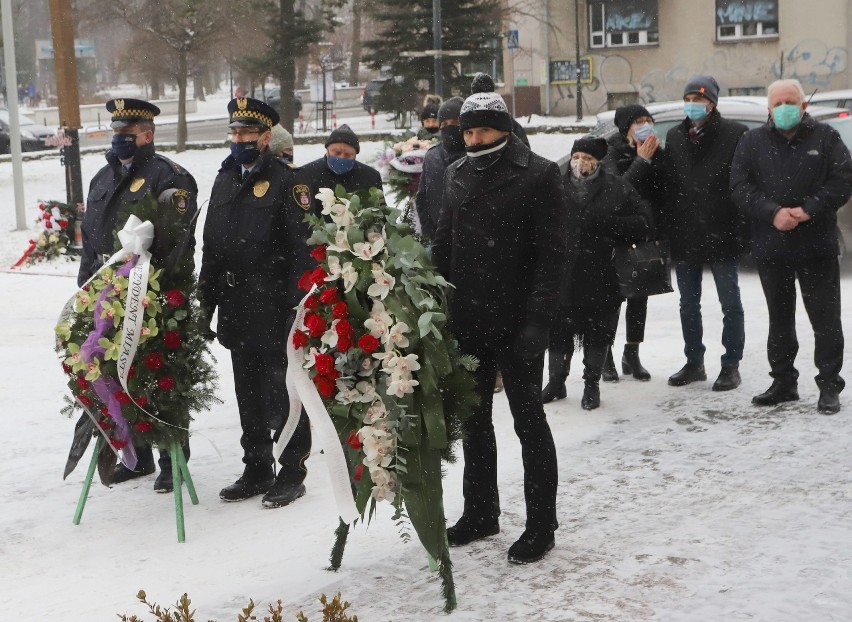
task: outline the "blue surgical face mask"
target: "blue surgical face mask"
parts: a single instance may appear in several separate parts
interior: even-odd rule
[[[639,142],[643,142],[649,138],[653,133],[653,125],[654,124],[647,122],[642,124],[634,126],[634,138]]]
[[[328,168],[337,175],[343,175],[349,173],[354,168],[356,160],[352,159],[343,158],[327,155],[326,158]]]
[[[689,119],[693,121],[699,121],[703,119],[708,115],[707,104],[696,102],[684,102],[684,112]]]
[[[121,160],[127,160],[133,158],[138,148],[136,142],[136,134],[123,134],[119,133],[112,136],[112,152]]]
[[[802,114],[801,106],[792,104],[780,104],[773,109],[773,118],[775,126],[779,129],[785,131],[793,129],[800,123]]]
[[[231,153],[236,162],[242,165],[250,164],[256,161],[260,156],[260,151],[258,147],[258,140],[253,141],[241,142],[232,142],[230,147]]]

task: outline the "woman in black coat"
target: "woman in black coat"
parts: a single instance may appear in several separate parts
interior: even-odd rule
[[[561,289],[557,316],[551,327],[549,355],[549,381],[542,393],[542,403],[567,397],[565,385],[575,344],[583,348],[585,387],[580,407],[588,411],[600,406],[599,380],[607,351],[614,338],[622,298],[619,292],[612,256],[614,247],[645,238],[651,232],[649,208],[632,186],[624,180],[605,171],[599,162],[607,154],[607,142],[600,138],[584,137],[574,143],[569,171],[564,180],[571,243],[577,246],[576,258]]]
[[[608,152],[601,164],[607,172],[624,179],[633,186],[650,206],[653,217],[653,235],[658,241],[662,236],[662,208],[664,201],[663,178],[664,170],[663,153],[659,139],[653,133],[653,118],[643,106],[635,104],[617,108],[615,115],[615,124],[619,131],[608,140]],[[641,363],[638,351],[644,337],[647,309],[647,297],[628,299],[625,312],[626,332],[626,341],[621,362],[623,373],[647,382],[651,376]],[[603,381],[617,381],[619,377],[614,363],[611,349],[609,349],[602,374]]]

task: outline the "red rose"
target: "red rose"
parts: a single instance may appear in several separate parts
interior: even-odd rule
[[[348,305],[344,302],[338,302],[333,305],[332,311],[332,317],[335,319],[345,319],[348,315]]]
[[[345,352],[349,350],[352,346],[352,342],[351,338],[347,335],[339,335],[336,347],[339,352]]]
[[[110,417],[109,411],[106,405],[102,404],[98,406],[98,409],[101,414],[106,417]]]
[[[321,337],[325,332],[327,328],[327,323],[325,319],[318,315],[313,313],[308,313],[305,317],[304,323],[311,336],[316,337]]]
[[[180,290],[176,289],[172,289],[165,293],[165,298],[168,305],[175,308],[180,307],[186,302],[186,298]]]
[[[92,399],[85,395],[81,394],[77,396],[78,401],[86,407],[91,407],[93,403]]]
[[[137,405],[141,408],[143,408],[147,406],[149,402],[148,401],[147,397],[143,396],[140,396],[135,400]]]
[[[323,245],[314,247],[310,253],[311,257],[315,259],[318,263],[322,263],[326,258],[326,247]]]
[[[359,450],[363,447],[363,445],[358,436],[357,431],[351,431],[346,440],[346,442],[352,449]]]
[[[91,287],[88,283],[81,288],[81,289],[86,292],[89,292]]]
[[[112,439],[111,443],[114,448],[118,450],[119,450],[123,448],[128,444],[124,441],[119,439]]]
[[[300,330],[295,330],[293,337],[293,344],[296,349],[304,348],[308,345],[309,341],[307,334]]]
[[[164,335],[164,342],[165,346],[169,349],[175,350],[181,347],[181,338],[178,332],[174,331],[167,331]]]
[[[363,474],[364,466],[363,464],[358,464],[355,469],[353,475],[353,480],[358,481],[362,480],[361,479]]]
[[[333,397],[336,387],[334,381],[325,376],[317,374],[313,379],[317,389],[321,396],[328,398]]]
[[[311,274],[311,282],[319,286],[323,285],[325,279],[328,275],[326,271],[321,267],[317,267]]]
[[[90,384],[85,378],[81,376],[77,376],[76,379],[76,383],[78,387],[82,390],[85,390],[89,388]]]
[[[149,422],[144,420],[136,423],[134,426],[137,431],[141,433],[147,433],[153,429],[153,425]]]
[[[332,368],[327,375],[328,378],[333,381],[341,377],[341,372],[335,368]]]
[[[316,310],[319,306],[319,299],[314,295],[313,295],[306,298],[303,304],[305,308],[312,311]]]
[[[313,284],[312,277],[312,272],[309,270],[304,272],[302,276],[299,279],[297,284],[300,289],[307,292],[311,290]]]
[[[319,297],[320,301],[325,304],[333,304],[339,301],[338,292],[336,288],[331,288],[323,290]]]
[[[176,383],[175,379],[169,376],[165,376],[158,379],[158,386],[161,390],[165,391],[169,391],[175,387]]]
[[[350,336],[352,333],[352,328],[350,323],[344,319],[339,320],[335,326],[335,330],[338,336]]]
[[[367,333],[360,337],[358,341],[358,346],[361,350],[367,354],[371,354],[379,348],[380,344],[379,340],[369,333]]]
[[[101,429],[105,430],[109,430],[111,427],[111,423],[105,420],[98,421],[98,425]]]
[[[143,363],[148,369],[153,370],[157,370],[161,368],[163,364],[163,358],[161,353],[156,352],[148,354],[143,357]]]
[[[117,390],[113,395],[120,405],[126,405],[132,403],[129,395],[123,391]]]
[[[330,354],[322,353],[316,354],[314,359],[316,368],[319,374],[328,376],[334,368],[334,358]]]
[[[60,219],[59,222],[60,227],[64,229],[65,228],[68,226],[69,222],[69,221],[65,219]]]

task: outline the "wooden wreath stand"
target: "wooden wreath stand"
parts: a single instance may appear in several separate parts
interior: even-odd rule
[[[198,499],[181,445],[177,442],[172,442],[169,448],[169,453],[172,465],[173,491],[174,496],[177,531],[177,538],[179,543],[185,542],[185,534],[182,487],[185,482],[193,506],[198,504]],[[94,451],[77,505],[73,520],[75,526],[80,523],[97,465],[100,452],[104,444],[104,439],[99,436]]]

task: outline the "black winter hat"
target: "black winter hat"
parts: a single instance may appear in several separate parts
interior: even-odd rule
[[[654,118],[652,116],[645,107],[637,104],[633,104],[618,108],[615,113],[614,122],[620,133],[626,136],[632,124],[638,119],[644,117]]]
[[[429,118],[433,118],[437,119],[439,110],[438,105],[431,103],[423,107],[420,116],[420,120],[422,121]]]
[[[593,137],[587,135],[575,141],[572,147],[571,154],[578,152],[585,153],[594,157],[600,161],[606,156],[608,149],[608,145],[605,139],[597,137]]]
[[[360,144],[357,136],[347,124],[344,124],[332,131],[325,143],[326,149],[330,144],[339,143],[347,144],[355,148],[357,154],[360,152]]]
[[[491,76],[482,72],[478,72],[474,77],[471,83],[471,94],[480,93],[495,92],[495,84]]]
[[[696,75],[691,78],[684,89],[684,96],[691,94],[697,94],[702,96],[711,101],[712,103],[717,104],[718,102],[720,88],[717,82],[712,76],[704,75]]]
[[[445,101],[440,107],[438,113],[438,119],[440,123],[446,120],[458,120],[459,118],[464,99],[460,97],[452,97]]]

